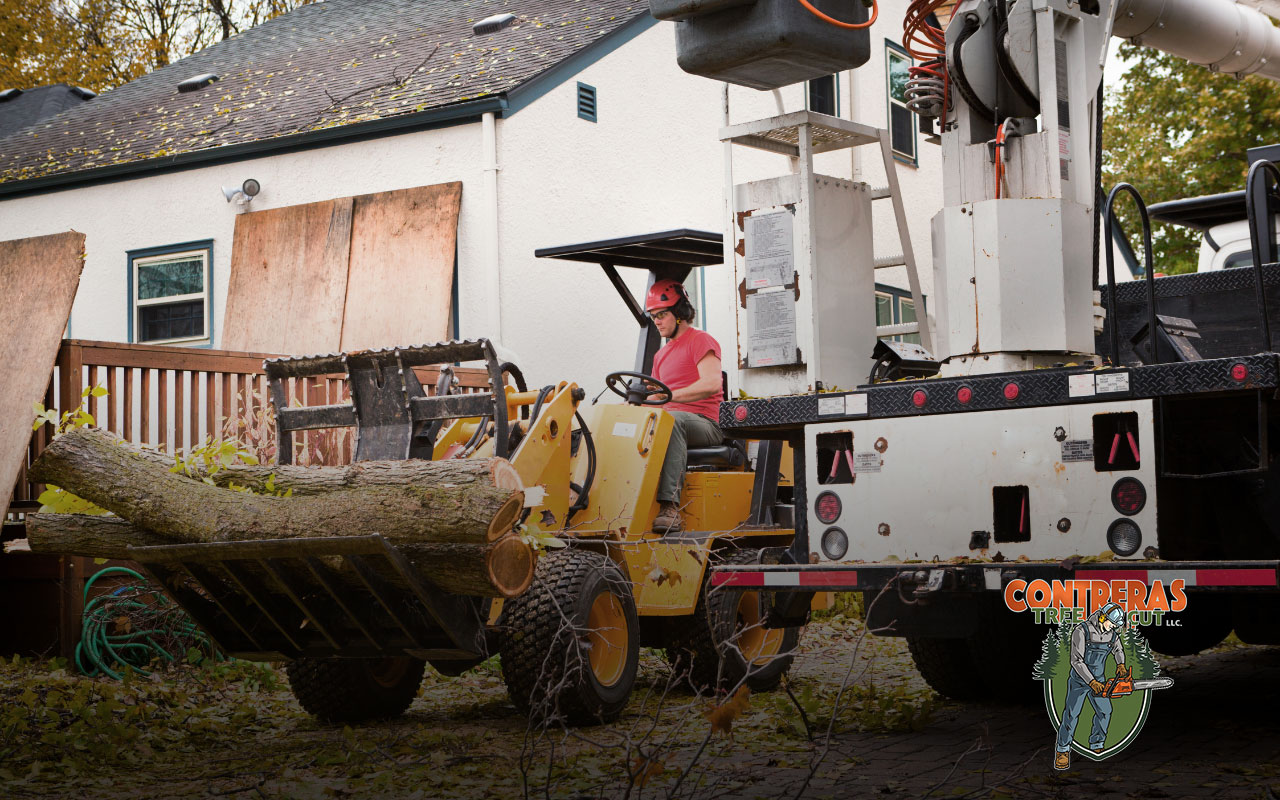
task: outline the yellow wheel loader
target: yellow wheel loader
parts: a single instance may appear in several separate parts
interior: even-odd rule
[[[296,432],[353,425],[356,460],[507,458],[526,489],[523,533],[533,541],[554,543],[539,556],[531,586],[512,597],[497,599],[446,593],[372,530],[360,536],[256,543],[256,565],[244,565],[245,542],[232,560],[214,546],[136,548],[135,557],[168,588],[194,576],[200,591],[171,591],[229,654],[287,661],[292,689],[304,708],[328,722],[353,722],[402,713],[415,697],[426,662],[445,674],[459,674],[497,653],[513,704],[535,718],[588,725],[618,717],[635,682],[640,646],[664,647],[677,680],[699,690],[745,683],[757,691],[774,687],[790,664],[800,628],[764,627],[766,608],[758,591],[710,590],[708,565],[768,563],[792,542],[789,466],[783,441],[751,443],[729,439],[721,447],[689,450],[682,501],[684,533],[653,534],[657,485],[674,420],[662,407],[671,392],[648,374],[660,339],[618,272],[617,266],[646,268],[650,279],[685,279],[694,267],[722,263],[720,235],[685,230],[539,251],[538,256],[598,263],[641,328],[635,371],[609,373],[605,382],[623,402],[586,403],[583,389],[564,381],[529,390],[521,372],[493,343],[483,339],[335,355],[270,360],[265,364],[277,416],[280,461],[287,464]],[[318,407],[289,407],[288,382],[346,373],[351,403]],[[456,394],[450,364],[481,362],[489,373],[490,392]],[[438,366],[440,378],[430,396],[419,383],[414,367]]]

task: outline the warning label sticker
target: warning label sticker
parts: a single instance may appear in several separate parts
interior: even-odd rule
[[[1092,440],[1085,439],[1065,440],[1061,443],[1061,461],[1065,463],[1074,462],[1091,462],[1093,458]]]

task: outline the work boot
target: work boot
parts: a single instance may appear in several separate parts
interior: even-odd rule
[[[1104,749],[1103,746],[1095,746],[1091,748],[1091,749],[1094,754],[1101,755]]]
[[[682,520],[678,504],[673,502],[661,502],[659,512],[654,521],[653,530],[657,533],[669,533],[682,531]]]
[[[1056,752],[1054,760],[1054,770],[1065,770],[1070,768],[1070,754],[1068,750],[1063,752]]]

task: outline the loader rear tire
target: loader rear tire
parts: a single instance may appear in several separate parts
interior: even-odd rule
[[[702,589],[694,615],[671,618],[667,627],[666,650],[667,661],[682,680],[686,673],[695,691],[722,687],[731,688],[743,683],[754,692],[770,691],[778,686],[792,663],[802,628],[767,629],[763,627],[766,597],[761,592],[713,589],[705,577]],[[759,550],[736,550],[717,561],[721,564],[750,564],[759,562]]]
[[[639,621],[629,579],[603,554],[570,548],[540,558],[531,588],[520,596],[505,601],[500,625],[503,629],[501,652],[502,673],[512,702],[521,711],[538,722],[563,721],[573,725],[592,725],[617,720],[628,700],[638,672],[639,654]]]
[[[974,658],[968,639],[907,636],[906,641],[917,670],[933,690],[951,699],[959,701],[974,701],[988,696],[985,682]]]
[[[425,661],[407,656],[375,658],[301,658],[289,662],[286,668],[292,692],[304,709],[324,723],[333,724],[356,723],[399,716],[408,708],[417,695],[425,669]]]

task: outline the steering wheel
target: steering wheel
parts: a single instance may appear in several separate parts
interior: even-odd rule
[[[631,405],[664,405],[672,400],[672,390],[659,380],[651,376],[636,372],[621,371],[609,373],[605,379],[607,388]],[[623,390],[622,383],[625,378],[632,379]]]

